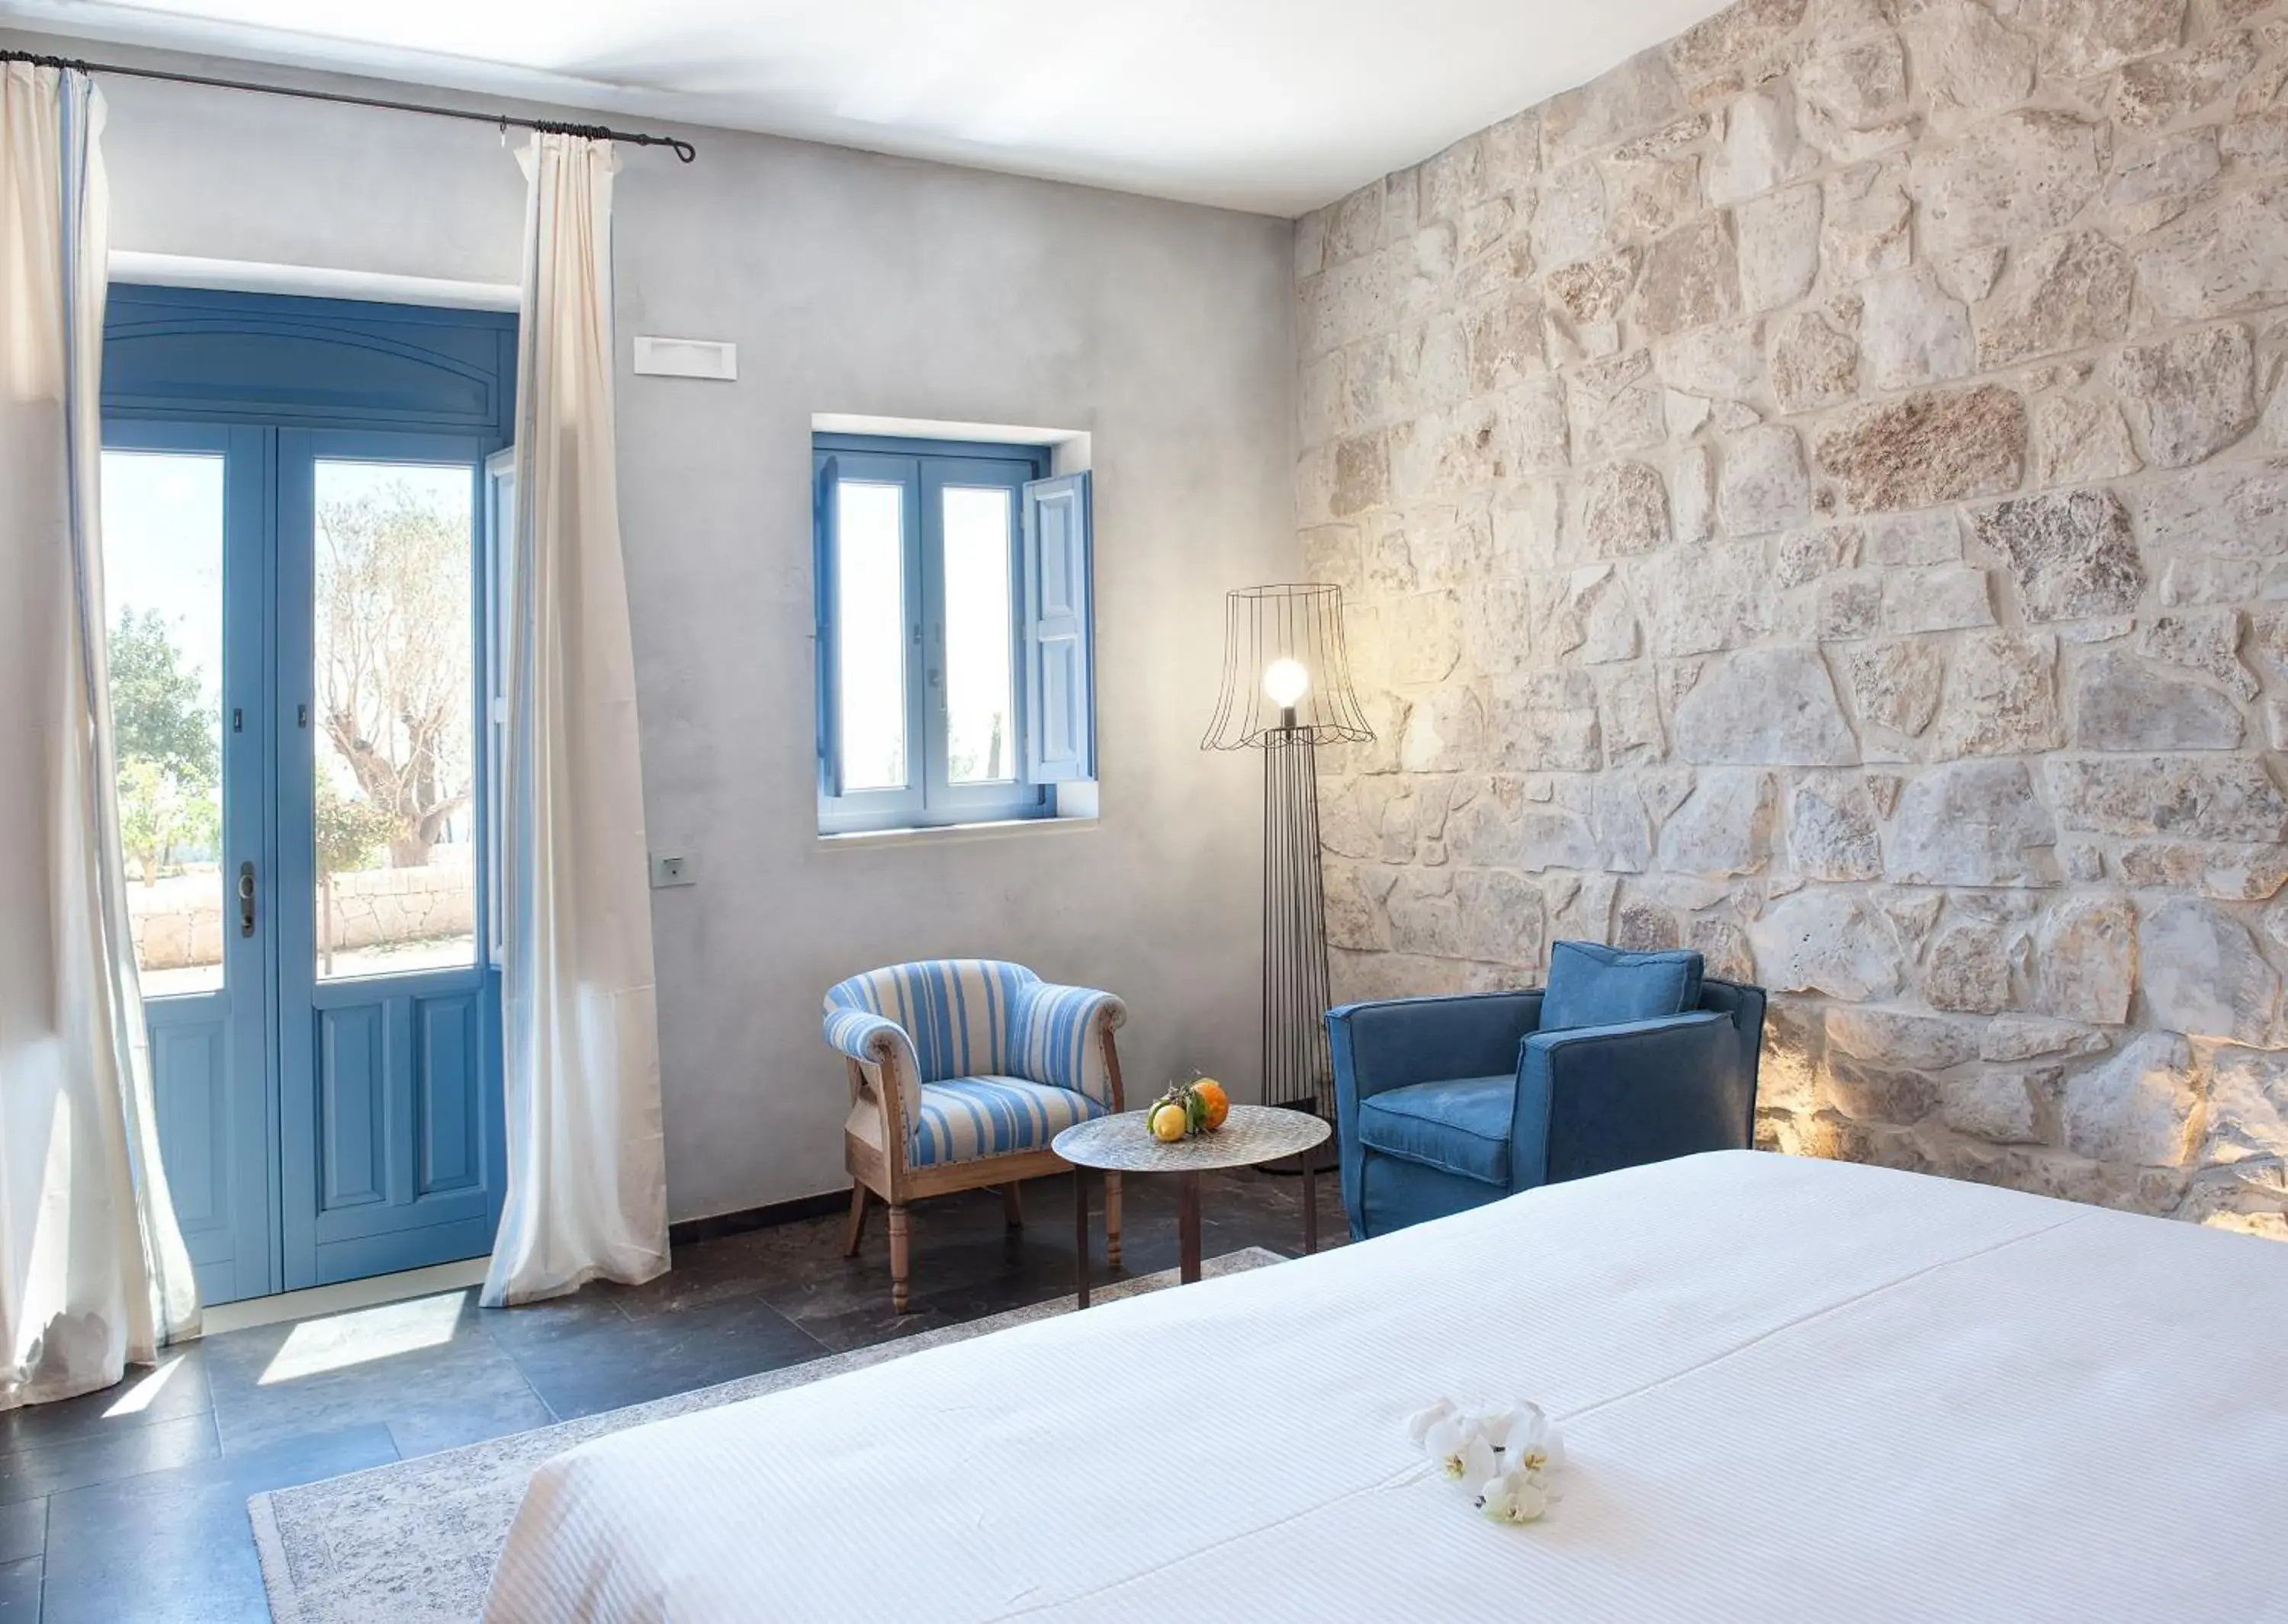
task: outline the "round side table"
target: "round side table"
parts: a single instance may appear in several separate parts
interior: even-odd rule
[[[1201,1278],[1200,1172],[1259,1164],[1314,1151],[1330,1137],[1330,1125],[1316,1115],[1291,1109],[1234,1105],[1222,1128],[1170,1144],[1156,1140],[1147,1125],[1148,1111],[1135,1111],[1101,1117],[1064,1129],[1053,1142],[1053,1152],[1074,1167],[1078,1307],[1089,1304],[1091,1248],[1086,1183],[1088,1171],[1174,1175],[1178,1178],[1180,1279],[1188,1284]],[[1303,1176],[1304,1250],[1316,1252],[1315,1176],[1308,1170]]]

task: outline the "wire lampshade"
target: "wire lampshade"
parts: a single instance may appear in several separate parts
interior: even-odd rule
[[[1373,737],[1351,681],[1339,585],[1291,582],[1237,590],[1227,594],[1225,650],[1220,695],[1202,749],[1229,749],[1264,746],[1269,739],[1306,737],[1314,744],[1339,741],[1362,742]]]

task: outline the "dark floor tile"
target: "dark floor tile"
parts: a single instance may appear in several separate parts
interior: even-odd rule
[[[489,1382],[471,1390],[447,1380],[425,1388],[417,1398],[401,1402],[386,1423],[400,1455],[409,1458],[548,1425],[556,1418],[518,1370],[514,1384]]]
[[[616,1322],[565,1322],[544,1334],[513,1323],[523,1310],[504,1311],[504,1326],[493,1327],[535,1390],[559,1418],[568,1418],[646,1401],[822,1357],[829,1350],[763,1301],[748,1299],[637,1318],[616,1316]]]
[[[397,1457],[386,1428],[377,1425],[281,1442],[247,1454],[60,1494],[52,1501],[43,1624],[235,1624],[268,1616],[245,1503],[250,1494],[383,1464]]]
[[[547,1423],[552,1416],[505,1352],[486,1332],[470,1293],[455,1293],[285,1325],[258,1327],[210,1341],[207,1371],[224,1453],[234,1455],[285,1439],[386,1424],[400,1450],[420,1454]]]
[[[878,1294],[878,1301],[870,1305],[854,1305],[843,1310],[789,1314],[798,1326],[832,1352],[850,1351],[957,1324],[957,1320],[945,1312],[922,1304],[902,1315],[891,1306],[886,1279]]]
[[[47,1509],[45,1498],[0,1505],[0,1564],[12,1563],[41,1555],[44,1548]]]
[[[43,1564],[37,1557],[12,1562],[0,1562],[0,1624],[40,1624],[43,1606]]]
[[[164,1351],[155,1366],[129,1367],[123,1381],[100,1391],[55,1403],[26,1406],[0,1414],[0,1454],[100,1435],[113,1434],[144,1425],[195,1415],[211,1408],[203,1344],[193,1343]]]
[[[63,1491],[177,1467],[212,1458],[220,1452],[212,1416],[203,1414],[153,1423],[115,1433],[78,1437],[0,1455],[0,1504],[26,1501]]]
[[[807,1220],[717,1239],[676,1249],[671,1270],[648,1283],[616,1291],[611,1300],[622,1313],[637,1318],[759,1295],[834,1273],[844,1266],[840,1220]]]

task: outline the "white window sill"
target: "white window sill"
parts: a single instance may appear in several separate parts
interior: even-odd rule
[[[1072,815],[818,835],[815,841],[822,849],[843,851],[870,850],[910,844],[959,844],[1053,831],[1078,832],[1096,829],[1099,824],[1098,817]]]

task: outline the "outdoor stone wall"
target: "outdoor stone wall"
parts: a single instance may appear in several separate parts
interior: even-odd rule
[[[465,935],[473,929],[473,862],[465,846],[438,846],[430,865],[403,869],[381,868],[336,875],[330,914],[333,947],[339,951]],[[225,875],[212,866],[203,865],[190,872],[164,879],[154,887],[132,881],[128,887],[130,923],[139,963],[147,971],[214,965],[221,963],[226,905]]]
[[[2225,0],[1746,0],[1671,43],[1298,222],[1299,503],[1306,574],[1340,582],[1377,741],[1323,757],[1325,872],[1338,998],[1532,981],[1556,936],[1700,947],[1713,971],[1776,991],[1758,1113],[1762,1144],[1974,1178],[2286,1237],[2288,879],[2288,8]]]

